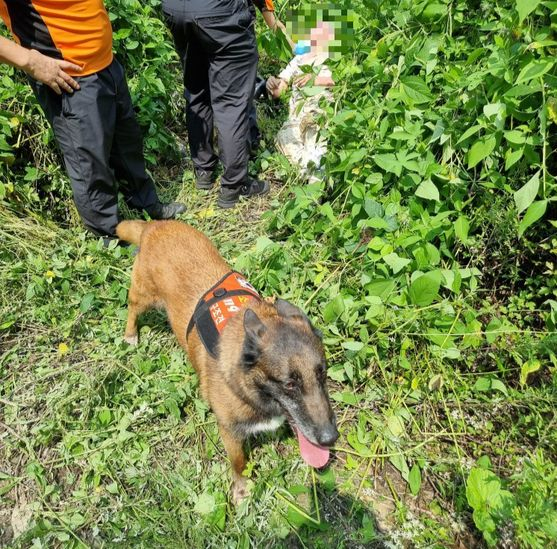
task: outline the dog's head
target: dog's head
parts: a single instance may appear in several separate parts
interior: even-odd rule
[[[326,388],[326,361],[320,332],[313,327],[309,319],[300,309],[284,300],[278,299],[274,305],[277,314],[259,317],[251,308],[245,311],[243,322],[245,334],[241,358],[242,367],[248,370],[256,390],[262,399],[272,399],[281,409],[297,433],[302,457],[311,465],[319,467],[325,464],[329,455],[328,448],[334,444],[338,437],[335,418]]]

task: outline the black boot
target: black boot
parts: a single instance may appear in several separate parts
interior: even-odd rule
[[[177,202],[163,203],[159,202],[147,211],[150,217],[155,220],[164,220],[173,219],[186,210],[186,206],[184,204]]]
[[[214,171],[195,169],[195,185],[197,189],[204,190],[211,190],[213,186],[216,179],[216,175]]]
[[[242,185],[236,189],[221,188],[221,191],[217,203],[219,207],[226,209],[234,207],[242,196],[247,198],[260,195],[261,196],[267,194],[270,189],[270,184],[266,181],[259,180],[249,177],[247,183]]]

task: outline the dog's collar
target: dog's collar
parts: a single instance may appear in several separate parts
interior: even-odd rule
[[[218,343],[219,337],[229,320],[249,301],[253,299],[261,301],[259,294],[251,284],[239,273],[231,270],[206,292],[198,302],[188,325],[186,334],[187,338],[195,325],[199,337],[206,349],[214,358],[218,358]]]

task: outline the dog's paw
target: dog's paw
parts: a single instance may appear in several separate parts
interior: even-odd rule
[[[234,505],[238,505],[248,496],[249,490],[248,492],[247,482],[243,479],[238,481],[234,482],[232,489],[232,501]]]
[[[134,335],[129,335],[131,336],[125,335],[124,337],[124,341],[130,345],[134,346],[138,345],[138,335],[136,334]]]

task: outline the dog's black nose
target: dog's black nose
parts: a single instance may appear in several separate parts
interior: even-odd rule
[[[332,446],[335,443],[339,436],[339,432],[334,424],[330,424],[330,425],[322,429],[319,434],[318,441],[320,445],[328,447]]]

